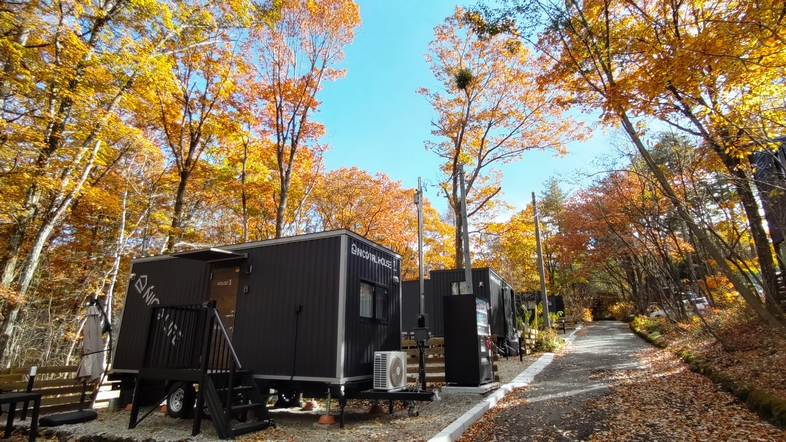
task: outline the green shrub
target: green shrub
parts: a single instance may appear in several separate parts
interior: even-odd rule
[[[660,335],[668,333],[673,326],[667,319],[661,317],[653,318],[646,316],[636,316],[631,323],[631,327],[635,330],[647,335],[650,335],[656,332]]]
[[[548,329],[540,332],[535,341],[534,348],[536,352],[554,352],[560,349],[563,343],[563,339],[557,336],[556,330],[552,329]]]

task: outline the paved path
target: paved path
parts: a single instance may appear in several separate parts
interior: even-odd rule
[[[638,369],[635,354],[648,348],[648,344],[631,332],[627,324],[614,321],[601,321],[587,324],[575,335],[575,339],[565,354],[558,356],[534,378],[529,388],[510,393],[527,402],[520,405],[502,409],[495,414],[487,433],[474,440],[483,441],[567,441],[584,440],[594,431],[603,429],[600,423],[606,416],[605,410],[592,409],[584,410],[585,403],[608,393],[609,389],[602,382],[600,375],[605,371]]]

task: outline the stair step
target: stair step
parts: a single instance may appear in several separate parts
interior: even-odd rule
[[[233,405],[232,404],[231,411],[236,412],[254,409],[258,407],[263,406],[263,404],[259,403],[252,403],[254,402],[250,403]]]
[[[240,393],[250,391],[255,389],[255,387],[246,385],[238,385],[234,387],[233,388],[233,392],[236,393]],[[219,387],[221,388],[216,388],[216,392],[223,393],[229,390],[228,389],[227,387]]]
[[[269,427],[272,426],[275,428],[275,423],[271,418],[270,420],[266,420],[250,422],[246,422],[233,427],[232,428],[232,432],[234,436],[235,436],[256,431],[260,431]]]

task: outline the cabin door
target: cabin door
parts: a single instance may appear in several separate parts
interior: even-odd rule
[[[212,268],[211,281],[210,300],[215,300],[217,310],[230,340],[233,334],[240,273],[240,267],[233,267],[217,268]]]

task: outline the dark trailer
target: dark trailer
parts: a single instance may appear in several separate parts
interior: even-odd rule
[[[373,383],[375,351],[401,350],[400,255],[347,230],[332,231],[132,260],[131,274],[112,369],[115,378],[125,378],[121,402],[129,402],[129,382],[143,371],[162,379],[164,371],[149,371],[154,343],[161,344],[168,355],[180,355],[184,346],[200,347],[201,341],[192,339],[187,333],[202,333],[198,319],[177,319],[182,323],[171,323],[180,310],[168,314],[167,306],[197,305],[214,301],[223,331],[244,371],[250,372],[256,384],[282,391],[304,391],[315,397],[324,397],[328,389],[336,396],[371,388]],[[189,375],[169,371],[167,387],[175,380],[189,380]],[[166,336],[150,340],[156,334]]]
[[[515,333],[516,317],[513,287],[490,268],[472,268],[473,294],[489,303],[489,322],[491,333],[500,345],[505,340],[514,344],[517,340]],[[465,274],[463,269],[454,269],[450,270],[433,270],[429,272],[429,277],[425,285],[425,311],[428,315],[428,329],[434,336],[444,336],[445,330],[445,323],[452,319],[444,316],[442,296],[459,295],[460,284],[465,280]],[[419,310],[419,281],[405,281],[403,285],[402,308],[402,327],[404,332],[411,332],[416,325],[416,314]]]

